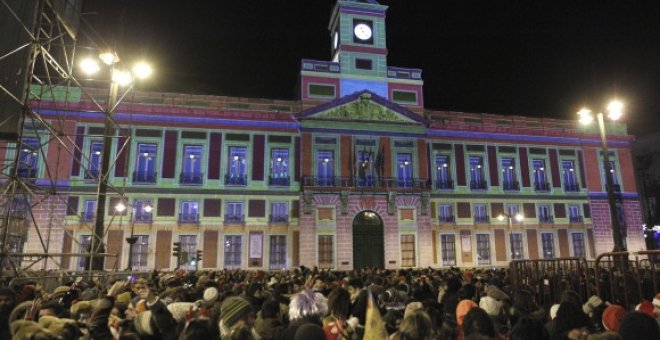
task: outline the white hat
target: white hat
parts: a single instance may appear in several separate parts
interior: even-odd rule
[[[557,314],[560,304],[555,304],[551,306],[550,311],[550,315],[551,319],[556,319],[554,318],[558,315]]]
[[[208,287],[210,288],[206,288],[203,294],[203,300],[207,303],[211,304],[211,303],[215,302],[219,295],[217,288],[213,287]]]
[[[279,282],[274,276],[272,277],[271,277],[269,282],[266,284],[270,287],[271,287],[279,283]]]
[[[174,302],[166,306],[171,313],[173,318],[178,322],[184,319],[188,311],[192,309],[193,311],[197,311],[197,306],[192,302]]]
[[[480,299],[479,306],[482,309],[489,315],[492,316],[496,316],[500,315],[503,303],[489,296],[485,296]]]

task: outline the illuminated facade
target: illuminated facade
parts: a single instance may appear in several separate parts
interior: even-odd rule
[[[597,130],[580,129],[575,121],[432,110],[424,107],[422,70],[387,66],[385,7],[374,1],[338,1],[330,21],[331,61],[301,60],[299,100],[291,101],[163,93],[136,92],[121,103],[115,116],[122,128],[114,139],[110,181],[117,190],[108,198],[106,249],[121,256],[106,260],[106,268],[125,268],[130,255],[136,269],[175,268],[172,242],[181,242],[184,267],[190,268],[197,249],[204,252],[199,268],[282,269],[302,265],[343,270],[366,266],[390,268],[440,266],[503,266],[513,259],[537,259],[575,256],[589,258],[613,248]],[[97,183],[102,151],[103,113],[89,112],[93,106],[76,88],[66,96],[41,103],[40,113],[52,123],[63,124],[76,151],[71,154],[53,146],[49,135],[30,136],[24,144],[45,144],[46,148],[22,147],[17,150],[40,150],[19,155],[23,162],[18,174],[39,184],[55,181],[70,192],[50,209],[36,203],[34,219],[60,221],[50,232],[50,252],[80,252],[88,246],[95,216]],[[609,134],[614,184],[630,251],[643,248],[640,207],[632,165],[629,136],[624,125],[610,125]],[[39,251],[40,240],[31,229],[27,234],[25,251]],[[131,255],[125,240],[132,226],[138,240]],[[63,267],[82,270],[83,260],[63,259]],[[119,214],[113,207],[123,198],[131,208]],[[523,214],[522,222],[512,218]]]

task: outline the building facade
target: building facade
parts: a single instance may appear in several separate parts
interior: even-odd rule
[[[613,248],[600,142],[597,130],[580,128],[575,121],[432,110],[424,107],[422,70],[388,66],[385,21],[387,7],[372,1],[338,1],[330,19],[331,61],[301,60],[299,99],[291,101],[135,91],[119,104],[115,118],[120,127],[113,139],[105,240],[107,252],[119,255],[106,260],[105,268],[126,268],[130,255],[134,269],[174,268],[173,242],[181,242],[183,267],[279,270],[302,265],[345,270],[367,266],[384,268],[458,266],[468,267],[505,266],[510,260],[573,257],[592,258]],[[104,95],[105,89],[71,89],[40,102],[37,111],[48,125],[58,124],[69,138],[57,139],[36,123],[18,148],[8,148],[7,161],[18,151],[19,176],[45,186],[55,183],[61,195],[33,198],[31,218],[39,225],[49,225],[47,247],[50,252],[82,252],[89,247],[96,213],[96,197],[103,144],[104,116],[84,94]],[[608,125],[608,137],[619,216],[631,251],[643,249],[642,219],[632,163],[629,136],[624,125]],[[23,252],[43,252],[44,243],[35,227],[27,230]],[[65,258],[48,264],[74,270],[84,270],[84,258]],[[132,234],[138,238],[130,253],[125,239]],[[120,212],[114,208],[122,201],[130,208]],[[202,261],[192,261],[201,249]]]

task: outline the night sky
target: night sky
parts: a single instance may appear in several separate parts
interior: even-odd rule
[[[583,105],[590,105],[594,111],[605,106],[610,98],[616,97],[626,104],[625,120],[632,134],[641,135],[660,131],[660,1],[461,1],[382,0],[381,4],[388,5],[387,22],[388,65],[423,69],[425,105],[428,109],[505,114],[572,119]],[[123,59],[146,58],[154,64],[156,77],[141,85],[141,89],[202,94],[287,99],[297,99],[294,91],[301,58],[330,60],[330,34],[327,28],[334,0],[188,0],[87,0],[84,7],[85,17],[107,44],[115,46]]]

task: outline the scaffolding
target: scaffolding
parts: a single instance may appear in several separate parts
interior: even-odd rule
[[[108,46],[82,17],[82,0],[0,0],[0,46],[0,182],[0,211],[2,215],[0,222],[0,263],[3,271],[13,271],[14,276],[26,275],[25,270],[69,270],[69,258],[81,256],[90,270],[93,257],[117,257],[92,247],[85,248],[82,255],[63,252],[63,243],[73,242],[82,249],[81,244],[66,227],[67,215],[72,215],[68,207],[68,196],[76,193],[71,190],[70,167],[88,162],[89,155],[76,142],[76,138],[82,138],[85,133],[78,130],[67,104],[74,97],[89,104],[89,112],[99,115],[97,119],[109,121],[115,131],[120,131],[118,125],[109,117],[108,92],[96,83],[79,75],[74,67],[78,51],[106,51]],[[107,194],[123,196],[123,188],[109,185]],[[83,216],[78,214],[82,228],[89,228],[92,235],[94,226],[85,224]],[[97,183],[108,173],[89,176]],[[119,138],[117,134],[98,137]],[[122,147],[128,144],[127,137]],[[109,224],[103,234],[107,233]]]

